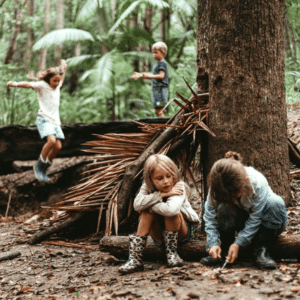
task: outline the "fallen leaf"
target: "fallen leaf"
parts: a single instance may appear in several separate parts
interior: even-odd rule
[[[285,271],[289,268],[288,265],[283,265],[285,264],[279,266],[279,270],[284,272]]]
[[[291,291],[294,292],[299,292],[300,290],[300,286],[295,286],[291,288]]]
[[[27,292],[32,290],[32,288],[30,287],[23,287],[21,290],[22,293],[27,293]]]
[[[68,290],[69,293],[75,293],[76,292],[76,288],[74,287],[69,287]]]

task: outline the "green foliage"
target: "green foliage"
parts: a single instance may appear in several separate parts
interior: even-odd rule
[[[36,43],[33,47],[33,51],[36,51],[45,48],[68,41],[76,41],[74,42],[82,41],[86,41],[86,40],[94,42],[95,41],[92,35],[88,32],[83,30],[71,28],[65,28],[67,29],[56,30],[52,31],[47,34]]]
[[[5,83],[10,80],[24,81],[28,72],[22,60],[25,50],[27,38],[26,26],[33,25],[36,39],[33,49],[35,56],[32,69],[37,73],[38,67],[38,51],[44,47],[48,48],[47,61],[47,66],[53,66],[54,45],[59,43],[63,45],[63,57],[67,59],[68,69],[65,82],[61,92],[60,116],[63,123],[83,122],[87,123],[111,120],[112,109],[117,119],[124,120],[155,117],[151,96],[151,81],[140,79],[136,81],[130,78],[136,68],[140,71],[152,72],[152,68],[155,62],[151,52],[151,45],[159,40],[160,33],[161,11],[169,12],[172,24],[167,35],[169,76],[170,75],[169,98],[174,99],[176,91],[188,98],[191,94],[183,80],[183,76],[196,90],[196,14],[197,0],[177,1],[149,0],[128,0],[120,1],[118,6],[114,7],[114,1],[92,0],[69,0],[65,5],[65,29],[52,31],[43,36],[44,18],[44,3],[40,4],[35,3],[35,16],[27,18],[24,9],[24,27],[18,37],[18,54],[14,58],[13,64],[1,67],[3,89],[5,90],[4,100],[0,104],[1,114],[0,119],[1,125],[13,124],[34,125],[38,108],[35,91],[29,89],[13,88],[6,92]],[[0,31],[4,32],[0,58],[3,62],[9,45],[9,38],[13,31],[15,18],[13,6],[6,3],[3,9],[7,15],[3,20]],[[147,30],[144,25],[145,13],[150,6],[153,13],[151,31]],[[78,76],[77,89],[72,94],[68,93],[72,80],[71,73],[76,71]],[[178,109],[176,104],[170,104],[166,116],[172,116]],[[80,42],[82,54],[75,57],[73,50],[76,42]],[[56,21],[55,7],[51,7],[52,30]]]
[[[299,71],[300,65],[300,59],[299,55],[300,47],[299,43],[300,39],[300,5],[299,1],[295,0],[286,0],[286,9],[288,18],[286,20],[287,24],[286,25],[287,30],[286,33],[286,71],[285,76],[286,98],[286,104],[291,105],[300,102],[300,75]]]
[[[0,126],[7,125],[17,124],[24,125],[31,125],[35,124],[37,113],[39,107],[36,98],[36,92],[27,89],[13,88],[6,88],[6,82],[11,80],[16,81],[24,81],[25,70],[15,66],[9,65],[0,65],[1,86],[1,90],[3,91],[2,97],[0,103]]]

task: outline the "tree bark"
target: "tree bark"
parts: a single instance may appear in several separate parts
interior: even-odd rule
[[[64,28],[64,0],[56,0],[57,9],[56,14],[56,29],[59,30]],[[61,44],[57,44],[55,48],[54,57],[54,63],[55,65],[59,65],[62,58],[62,46]]]
[[[228,150],[240,152],[246,165],[251,165],[263,173],[267,178],[271,187],[275,192],[283,197],[287,204],[290,199],[289,166],[287,135],[287,117],[285,103],[284,70],[284,29],[285,1],[281,0],[226,1],[208,0],[207,18],[208,22],[208,59],[210,107],[209,118],[209,128],[216,134],[216,138],[209,137],[208,165],[212,166],[215,161],[223,157]],[[206,13],[203,9],[198,18],[202,19],[201,13]]]
[[[198,18],[197,41],[197,79],[198,93],[209,93],[209,76],[208,47],[209,38],[208,35],[208,25],[209,27],[208,18],[208,0],[204,0],[202,1],[198,1]],[[200,165],[202,169],[202,173],[204,178],[203,182],[204,196],[205,198],[208,191],[206,179],[208,175],[210,166],[209,166],[207,158],[208,156],[208,133],[204,132],[202,136],[201,142]]]
[[[27,68],[30,68],[32,64],[33,55],[32,50],[32,46],[34,42],[34,33],[31,21],[29,26],[29,23],[27,26],[27,36],[26,51],[24,56],[24,60],[26,64]],[[27,13],[28,17],[33,17],[34,9],[34,0],[28,0],[27,7]]]
[[[50,31],[51,25],[51,0],[45,0],[45,11],[44,30],[44,35],[48,33]],[[45,70],[46,68],[46,62],[47,52],[47,48],[43,48],[40,54],[39,65],[39,69],[41,70]]]
[[[4,63],[5,64],[9,64],[12,59],[14,54],[16,50],[17,42],[17,37],[21,30],[22,24],[22,6],[18,4],[20,3],[17,1],[15,1],[15,6],[16,4],[15,11],[15,28],[7,51],[6,56]]]
[[[280,236],[277,242],[270,251],[271,256],[275,259],[300,259],[300,235]],[[103,237],[100,241],[100,246],[99,244],[100,251],[107,252],[117,257],[128,258],[129,240],[128,236],[111,236],[109,237]],[[203,257],[207,256],[206,247],[206,240],[198,240],[192,239],[187,243],[178,247],[178,253],[184,260],[195,260],[199,261]],[[165,251],[162,247],[157,247],[153,242],[152,238],[148,237],[147,241],[147,245],[143,252],[145,260],[153,260],[165,258]],[[253,247],[247,247],[249,248],[240,249],[239,258],[251,258],[253,254]]]

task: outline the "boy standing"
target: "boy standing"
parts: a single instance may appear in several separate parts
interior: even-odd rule
[[[140,78],[152,79],[152,99],[157,117],[164,117],[163,108],[167,103],[168,98],[168,94],[167,90],[169,82],[168,75],[168,67],[167,63],[164,59],[167,53],[167,45],[163,42],[156,42],[152,47],[153,58],[157,61],[153,68],[153,74],[145,73],[146,72],[141,73],[135,72],[132,78],[136,80]]]

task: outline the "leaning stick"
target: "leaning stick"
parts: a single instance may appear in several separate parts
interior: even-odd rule
[[[10,205],[12,195],[10,194],[12,193],[10,193],[8,202],[6,212],[5,214],[5,218],[7,218]]]

